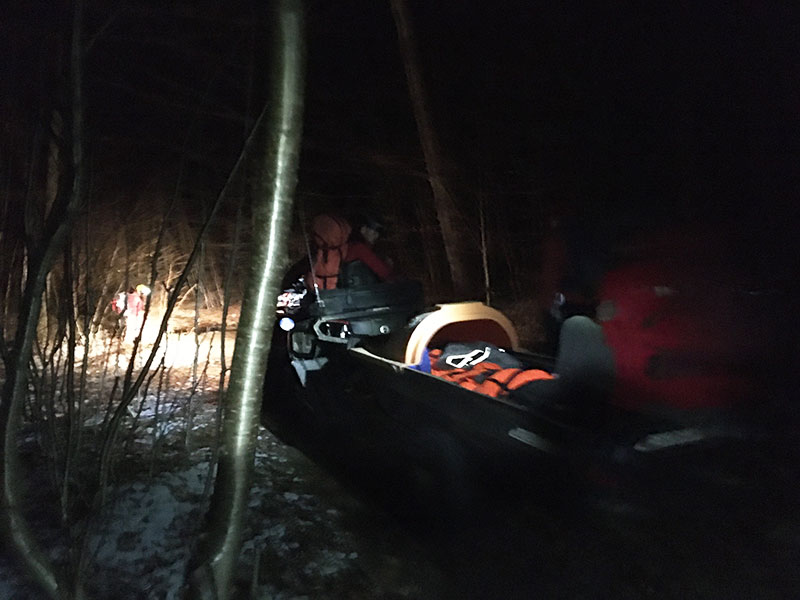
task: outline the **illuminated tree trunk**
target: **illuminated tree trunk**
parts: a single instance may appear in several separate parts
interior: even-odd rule
[[[391,0],[391,7],[398,34],[400,51],[402,56],[419,136],[428,173],[428,179],[433,193],[435,209],[440,226],[454,291],[461,298],[468,294],[471,287],[466,262],[468,254],[466,245],[467,237],[458,226],[459,212],[456,203],[449,190],[440,146],[434,128],[423,81],[413,33],[405,0]]]
[[[274,72],[271,128],[267,158],[256,186],[253,201],[253,227],[258,234],[253,235],[252,257],[238,329],[224,416],[222,445],[206,531],[190,568],[186,593],[187,597],[229,599],[234,591],[233,577],[241,549],[245,514],[247,509],[262,393],[262,387],[274,319],[275,300],[278,295],[289,228],[301,139],[304,69],[304,20],[301,0],[279,0],[275,17],[276,26],[273,65]]]

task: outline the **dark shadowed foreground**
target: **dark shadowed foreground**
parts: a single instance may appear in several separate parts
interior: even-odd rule
[[[422,555],[397,557],[404,561],[423,560],[430,571],[415,573],[414,579],[435,573],[442,581],[435,589],[439,598],[784,598],[793,598],[800,579],[794,565],[800,557],[800,523],[782,495],[769,504],[733,511],[713,505],[713,499],[687,498],[687,502],[707,506],[703,515],[684,516],[647,514],[619,498],[567,498],[553,493],[553,481],[531,477],[512,481],[501,478],[472,480],[478,487],[461,506],[444,494],[417,493],[409,489],[420,477],[403,460],[404,452],[393,449],[393,443],[360,445],[354,438],[339,437],[340,446],[318,446],[317,439],[293,438],[342,482],[359,498],[394,515],[394,523],[421,547]],[[451,487],[454,479],[441,472],[440,488]],[[763,485],[776,485],[765,476]],[[797,477],[785,472],[778,477]]]
[[[294,440],[326,466],[322,468],[263,428],[259,435],[242,565],[236,577],[241,597],[297,599],[604,598],[793,598],[799,585],[796,566],[800,558],[800,520],[772,513],[771,505],[756,514],[689,522],[621,513],[589,511],[580,505],[552,499],[546,482],[523,489],[484,490],[476,512],[452,506],[416,506],[407,499],[409,477],[398,457],[381,455],[342,439],[322,457],[306,439]],[[173,395],[165,395],[157,420],[152,396],[135,405],[139,422],[127,421],[125,451],[113,474],[115,486],[105,510],[94,520],[87,588],[94,598],[120,600],[178,598],[191,548],[205,512],[204,494],[214,433],[216,385],[201,386],[192,400],[186,401],[188,382],[173,378]],[[55,532],[57,498],[47,496],[49,474],[32,430],[20,439],[28,472],[30,518],[42,543],[56,563],[66,556],[64,544]],[[39,599],[4,552],[0,565],[0,598]],[[85,425],[88,438],[97,427],[98,413],[87,412]]]

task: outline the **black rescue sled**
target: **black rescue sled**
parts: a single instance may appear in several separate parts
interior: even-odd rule
[[[749,477],[761,457],[763,436],[726,413],[659,416],[618,408],[613,404],[614,360],[599,325],[583,315],[567,319],[561,328],[558,354],[552,358],[520,349],[514,325],[500,312],[477,301],[426,307],[417,282],[372,283],[308,294],[301,285],[285,291],[278,300],[278,319],[265,381],[264,421],[280,436],[302,447],[312,445],[315,457],[325,460],[336,454],[378,489],[391,482],[403,490],[414,489],[415,501],[448,503],[449,507],[466,508],[475,496],[492,489],[590,502],[596,506],[626,512],[676,511],[696,515],[752,506],[763,491],[763,482]],[[528,368],[552,372],[555,378],[532,382],[504,396],[495,397],[472,391],[427,372],[424,363],[429,351],[454,342],[488,344],[501,348]]]

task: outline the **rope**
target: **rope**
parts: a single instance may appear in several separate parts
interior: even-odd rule
[[[306,219],[303,200],[300,196],[298,203],[300,220],[309,263],[313,286],[317,304],[322,308],[324,308],[324,302],[320,296],[319,287],[317,283],[317,278],[314,269],[314,261],[312,255],[308,233],[306,226]]]

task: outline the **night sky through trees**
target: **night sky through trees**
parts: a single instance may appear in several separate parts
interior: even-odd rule
[[[497,3],[457,2],[414,2],[410,4],[437,127],[455,178],[467,188],[512,189],[527,197],[527,204],[558,203],[561,198],[602,205],[608,210],[679,212],[692,219],[698,213],[744,209],[747,218],[764,215],[763,206],[786,211],[797,174],[797,13],[786,5],[693,4],[578,7],[513,1]],[[225,174],[246,128],[265,99],[265,9],[243,2],[201,4],[121,3],[89,6],[88,117],[94,159],[100,168],[135,180],[174,160],[184,147],[205,170]],[[300,192],[338,196],[375,194],[376,180],[395,169],[412,178],[423,167],[388,2],[309,3],[309,68],[305,149]],[[18,3],[3,20],[5,75],[3,97],[9,118],[30,120],[47,102],[58,104],[59,45],[65,38],[68,12],[62,3]]]

